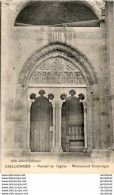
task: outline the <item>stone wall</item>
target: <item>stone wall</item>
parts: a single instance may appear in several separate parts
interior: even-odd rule
[[[109,107],[110,121],[110,125],[112,130],[113,128],[113,131],[111,131],[110,138],[112,145],[113,149],[114,147],[114,2],[107,2],[106,5],[106,21],[107,37],[107,70],[108,74],[107,76],[109,77],[107,81],[107,85],[110,86],[109,89],[110,94],[109,101]]]

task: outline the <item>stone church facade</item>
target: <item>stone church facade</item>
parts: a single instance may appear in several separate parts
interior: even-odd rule
[[[2,37],[4,41],[3,46],[2,60],[4,65],[2,73],[2,77],[3,97],[2,101],[5,119],[3,127],[3,135],[4,139],[3,143],[3,147],[7,154],[14,155],[18,153],[22,155],[30,154],[33,152],[47,152],[55,154],[60,154],[66,152],[82,152],[89,153],[94,158],[111,155],[114,147],[114,91],[114,44],[113,11],[113,1],[97,1],[64,1],[51,1],[46,3],[43,1],[26,1],[2,3],[3,31]]]

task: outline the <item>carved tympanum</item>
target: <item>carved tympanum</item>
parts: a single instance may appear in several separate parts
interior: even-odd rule
[[[64,59],[59,57],[55,57],[47,60],[39,65],[37,67],[30,80],[30,84],[84,84],[85,82],[82,73],[78,70],[80,69],[75,68],[71,63]]]

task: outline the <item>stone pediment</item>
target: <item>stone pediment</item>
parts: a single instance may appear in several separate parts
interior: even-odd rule
[[[66,60],[62,58],[58,57],[53,57],[55,58],[51,58],[43,62],[39,65],[37,67],[33,73],[31,77],[29,85],[30,84],[85,84],[85,81],[82,74],[79,70],[79,69],[74,66],[73,64]]]

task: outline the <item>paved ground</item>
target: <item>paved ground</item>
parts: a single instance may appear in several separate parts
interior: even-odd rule
[[[21,153],[20,155],[18,154],[13,156],[13,158],[19,159],[23,159],[28,160],[26,159],[38,160],[42,162],[44,161],[49,162],[66,163],[73,163],[71,162],[78,163],[84,163],[82,164],[97,162],[96,160],[98,159],[95,159],[95,161],[91,158],[90,154],[81,152],[64,152],[60,154],[56,154],[47,152],[43,153],[39,152],[29,152],[23,155]],[[114,152],[112,153],[111,153],[110,157],[110,161],[113,162],[114,162]],[[107,159],[100,159],[101,162],[103,162],[107,161]],[[11,158],[12,156],[11,154],[6,156],[9,158]],[[109,158],[108,161],[109,163]],[[98,160],[99,162],[99,159]]]
[[[71,163],[72,162],[88,163],[92,162],[92,160],[90,156],[90,154],[84,153],[73,152],[71,153],[66,153],[58,154],[42,153],[43,154],[39,153],[31,153],[29,157],[29,153],[28,156],[29,158],[33,158],[34,159],[38,158],[42,160],[46,160],[47,162],[47,160],[59,162]]]

